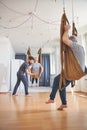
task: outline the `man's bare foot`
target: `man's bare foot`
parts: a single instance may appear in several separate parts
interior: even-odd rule
[[[24,95],[27,97],[31,97],[33,95],[29,94]]]
[[[12,94],[12,96],[18,96],[18,94]]]
[[[53,103],[54,103],[54,100],[50,99],[44,103],[48,104]]]
[[[60,105],[60,107],[56,110],[63,110],[63,108],[67,108],[67,105]]]

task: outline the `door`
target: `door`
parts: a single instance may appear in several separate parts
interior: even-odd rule
[[[39,85],[42,86],[50,86],[50,55],[48,54],[43,54],[42,57],[42,63],[43,69],[42,78],[40,80]]]

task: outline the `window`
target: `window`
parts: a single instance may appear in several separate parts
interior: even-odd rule
[[[53,53],[51,54],[50,55],[50,74],[53,75],[55,74],[55,54]]]

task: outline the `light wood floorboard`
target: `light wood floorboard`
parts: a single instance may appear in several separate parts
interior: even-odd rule
[[[79,96],[69,93],[67,93],[68,108],[62,111],[58,111],[57,108],[60,104],[60,101],[58,93],[55,100],[55,103],[51,104],[45,104],[45,101],[47,101],[49,97],[50,92],[43,92],[41,93],[32,93],[32,97],[26,97],[23,95],[15,96],[13,97],[9,94],[0,94],[0,130],[87,130],[87,98],[83,98]]]

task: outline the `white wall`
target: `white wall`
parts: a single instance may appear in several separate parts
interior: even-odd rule
[[[10,69],[10,61],[13,57],[14,59],[15,54],[13,48],[12,47],[9,39],[5,37],[0,37],[0,92],[6,92],[10,90],[10,72],[11,74]]]
[[[76,90],[81,91],[81,92],[87,92],[87,75],[81,78],[80,80],[77,81]],[[85,64],[87,68],[87,39],[86,39],[86,36],[87,34],[84,34],[84,33],[81,35],[82,44],[85,50]],[[84,31],[83,31],[84,32]]]
[[[54,85],[53,84],[53,81],[56,75],[58,75],[60,72],[60,63],[59,59],[60,61],[59,48],[57,46],[54,51],[54,53],[53,51],[50,55],[50,86]]]
[[[79,91],[83,92],[87,92],[87,75],[83,77],[78,81],[78,83],[77,87],[79,87]]]

